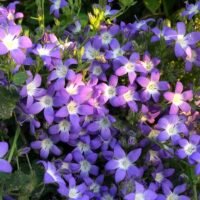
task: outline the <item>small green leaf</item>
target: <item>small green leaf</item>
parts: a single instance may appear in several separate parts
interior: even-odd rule
[[[15,89],[10,88],[8,89],[4,87],[0,86],[0,119],[9,119],[12,115],[13,111],[15,107],[19,97]]]
[[[16,73],[13,77],[13,83],[19,86],[23,84],[23,82],[24,84],[27,78],[27,76],[26,72],[20,72]]]
[[[133,0],[119,0],[120,6],[123,7],[129,7],[135,4],[136,2]]]
[[[155,13],[159,8],[161,5],[161,0],[144,0],[144,3],[147,9],[150,10],[154,15]]]

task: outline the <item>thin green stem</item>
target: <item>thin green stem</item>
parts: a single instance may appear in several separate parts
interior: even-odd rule
[[[14,152],[17,146],[17,142],[20,132],[20,128],[18,125],[17,127],[14,138],[11,148],[10,153],[8,159],[9,162],[11,162]]]
[[[29,157],[28,158],[28,154],[26,154],[26,157],[30,171],[32,171],[32,168]]]

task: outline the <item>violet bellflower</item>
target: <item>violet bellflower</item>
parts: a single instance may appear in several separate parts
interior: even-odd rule
[[[26,56],[24,52],[27,49],[32,47],[32,43],[30,39],[26,36],[20,36],[20,34],[22,30],[21,26],[17,25],[9,25],[9,26],[2,28],[1,26],[0,31],[0,55],[4,55],[5,54],[10,53],[11,58],[13,59],[16,64],[23,64],[26,58]]]
[[[182,16],[187,16],[189,20],[191,20],[193,16],[194,16],[199,13],[200,9],[200,2],[198,1],[194,4],[188,4],[190,3],[186,2],[186,9],[182,12]]]
[[[169,84],[165,81],[159,81],[160,77],[160,75],[159,71],[156,70],[151,73],[151,75],[150,79],[146,78],[147,77],[142,76],[138,78],[137,77],[137,81],[143,88],[143,90],[141,94],[141,98],[145,101],[147,101],[152,97],[155,102],[157,102],[159,101],[160,93],[159,91],[164,91],[169,89]]]
[[[0,142],[0,172],[9,173],[13,172],[12,171],[12,167],[11,165],[7,160],[3,159],[3,158],[8,151],[8,144],[5,142]]]
[[[187,127],[184,122],[186,121],[180,117],[176,115],[168,115],[161,118],[160,118],[156,126],[157,129],[161,131],[160,132],[158,135],[157,139],[160,141],[166,141],[171,138],[172,142],[177,143],[180,138],[181,138],[180,134],[182,133],[186,135],[188,134],[188,130]]]
[[[140,183],[135,181],[135,192],[133,193],[131,193],[125,196],[124,199],[127,200],[155,200],[157,199],[157,195],[153,190],[149,189],[145,189],[145,187],[141,184]]]
[[[58,19],[59,15],[59,10],[64,7],[68,5],[67,1],[65,0],[50,0],[50,1],[52,4],[50,8],[50,14],[52,14],[53,13],[55,17],[57,17]]]
[[[178,57],[182,57],[188,54],[188,53],[186,52],[191,51],[192,46],[193,46],[198,42],[200,41],[200,32],[193,32],[186,34],[186,27],[184,23],[182,22],[178,22],[177,25],[177,33],[174,35],[170,35],[169,33],[169,37],[174,40],[175,40],[175,49],[174,47],[175,55]]]
[[[122,56],[118,58],[120,63],[121,63],[121,68],[120,66],[117,70],[116,68],[115,74],[118,76],[122,76],[126,74],[128,74],[128,76],[130,84],[134,84],[133,83],[137,75],[136,76],[136,72],[144,72],[144,73],[146,72],[145,68],[143,68],[140,64],[139,66],[140,55],[137,53],[132,53],[129,59],[125,58],[127,57]]]
[[[177,114],[179,110],[179,109],[184,112],[186,112],[186,113],[191,111],[191,106],[185,101],[191,101],[193,98],[193,94],[192,90],[188,90],[183,92],[183,84],[179,81],[176,83],[175,92],[165,92],[164,94],[164,98],[171,103],[170,109],[169,113],[172,114]]]
[[[126,176],[130,177],[129,178],[133,176],[137,176],[139,174],[139,170],[135,165],[134,163],[138,160],[140,156],[142,151],[140,148],[130,151],[127,156],[121,146],[117,144],[114,148],[114,153],[113,158],[106,163],[105,168],[108,171],[115,171],[115,181],[116,183],[120,182],[125,179]]]

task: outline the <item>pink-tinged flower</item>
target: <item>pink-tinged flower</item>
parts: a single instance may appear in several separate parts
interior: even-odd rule
[[[132,84],[134,81],[136,77],[137,76],[135,72],[141,72],[145,73],[146,72],[145,68],[143,68],[140,64],[139,66],[140,55],[138,53],[134,53],[132,54],[131,55],[129,59],[125,58],[127,57],[122,56],[118,58],[119,62],[121,63],[121,67],[118,68],[115,72],[116,75],[118,76],[122,76],[126,74],[128,74],[128,76],[130,84]]]
[[[165,92],[164,94],[164,98],[171,103],[171,105],[169,113],[172,114],[177,114],[180,108],[181,112],[182,111],[187,113],[188,112],[191,110],[191,106],[185,101],[191,101],[193,98],[193,94],[192,90],[190,90],[183,92],[183,86],[181,82],[177,82],[175,89],[175,92]]]
[[[188,48],[190,49],[185,50],[187,51],[187,55],[185,59],[185,67],[186,71],[191,71],[193,66],[194,65],[200,67],[200,48],[194,49]]]
[[[51,0],[49,1],[53,3],[52,4],[50,8],[50,14],[52,14],[53,12],[54,16],[58,18],[59,16],[59,10],[64,7],[68,5],[67,1],[63,0]]]
[[[0,23],[6,25],[8,24],[13,25],[15,24],[15,19],[20,19],[24,17],[23,13],[19,12],[16,12],[16,5],[20,3],[19,1],[16,1],[11,3],[6,7],[0,7]]]
[[[159,71],[156,70],[151,73],[151,75],[150,79],[146,77],[142,76],[138,78],[137,77],[137,82],[143,87],[143,91],[141,93],[141,99],[145,101],[147,101],[152,97],[155,102],[157,102],[159,101],[160,93],[159,91],[164,91],[169,89],[169,84],[165,81],[159,81],[160,77],[160,75]]]
[[[131,86],[126,87],[124,86],[119,86],[118,89],[118,95],[112,102],[113,105],[116,106],[122,106],[127,104],[133,112],[137,112],[138,111],[138,107],[135,101],[139,101],[140,100],[139,95],[136,91],[135,87]]]
[[[146,73],[148,73],[152,72],[155,68],[160,62],[161,61],[157,58],[151,58],[150,54],[147,52],[145,52],[143,56],[143,61],[139,61],[138,64],[140,64],[146,71]]]
[[[3,159],[3,158],[8,151],[8,144],[5,142],[0,142],[0,172],[9,173],[13,172],[12,171],[12,167],[9,162]]]
[[[27,104],[26,104],[28,108],[34,101],[34,97],[35,98],[39,97],[45,94],[45,89],[39,88],[41,84],[41,76],[38,74],[36,74],[34,78],[31,73],[31,72],[29,73],[28,71],[28,73],[30,77],[27,79],[26,84],[27,85],[23,86],[20,92],[21,97],[27,97]]]
[[[136,149],[129,152],[127,156],[124,151],[121,147],[121,146],[117,144],[114,148],[114,153],[113,158],[106,163],[105,168],[108,171],[115,171],[115,181],[116,183],[120,182],[125,179],[126,176],[130,177],[129,178],[133,176],[137,176],[139,174],[139,170],[135,165],[134,163],[137,161],[141,154],[142,150],[140,149]]]
[[[169,33],[169,37],[174,40],[175,40],[175,49],[174,47],[175,55],[178,57],[182,57],[186,55],[187,55],[188,50],[192,49],[191,48],[191,46],[195,45],[196,43],[200,41],[200,32],[193,32],[186,34],[186,27],[184,23],[182,22],[178,22],[177,25],[177,33],[174,35],[170,35]]]
[[[15,25],[10,25],[10,26],[3,28],[1,26],[0,31],[0,55],[3,55],[8,53],[9,51],[11,57],[15,62],[17,64],[23,64],[26,58],[26,54],[24,52],[26,49],[32,47],[32,43],[30,39],[28,37],[24,36],[19,36],[22,30],[21,26]]]

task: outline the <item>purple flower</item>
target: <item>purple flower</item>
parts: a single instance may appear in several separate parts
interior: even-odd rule
[[[160,130],[160,132],[157,138],[160,141],[167,141],[170,137],[172,141],[176,143],[180,139],[180,135],[178,134],[184,133],[186,135],[188,134],[188,130],[184,122],[185,122],[185,120],[180,118],[179,116],[175,115],[168,115],[159,119],[158,124],[157,122],[156,128]]]
[[[55,90],[59,90],[63,88],[64,88],[65,84],[65,79],[69,80],[73,80],[75,77],[75,72],[69,68],[70,65],[77,64],[77,62],[76,60],[71,58],[72,59],[67,59],[63,64],[61,60],[58,60],[56,63],[55,71],[54,69],[50,74],[48,78],[48,81],[51,81],[56,80],[54,84],[54,86]]]
[[[176,41],[175,45],[175,49],[174,49],[176,57],[182,57],[186,55],[187,55],[188,48],[189,49],[191,49],[191,46],[195,45],[199,40],[200,42],[200,32],[192,32],[186,35],[186,28],[184,23],[182,22],[178,22],[177,25],[177,33],[174,35],[169,35],[170,38]]]
[[[4,159],[3,158],[8,151],[8,144],[5,142],[0,142],[0,172],[9,173],[13,172],[12,171],[12,167],[9,162]]]
[[[118,95],[112,102],[113,105],[116,106],[124,106],[122,105],[128,104],[128,105],[133,112],[137,112],[138,111],[138,107],[135,101],[139,101],[140,100],[139,95],[135,90],[135,87],[131,86],[126,87],[124,86],[119,86],[118,89]]]
[[[11,3],[5,8],[6,7],[0,7],[0,23],[5,25],[9,24],[11,25],[15,25],[15,21],[13,20],[18,19],[20,19],[24,17],[23,13],[19,12],[16,12],[16,5],[20,3],[19,1],[15,1]]]
[[[188,157],[189,161],[190,162],[191,162],[191,158],[194,153],[197,152],[199,146],[200,140],[200,136],[195,134],[194,134],[189,137],[189,140],[185,139],[180,139],[178,142],[178,144],[182,147],[176,151],[178,152],[176,152],[179,158],[184,159],[184,158]]]
[[[157,58],[152,58],[151,60],[150,54],[147,52],[145,52],[143,56],[143,61],[139,61],[138,64],[139,64],[146,70],[146,74],[147,73],[153,72],[151,71],[155,69],[154,68],[160,63],[160,60]]]
[[[185,101],[191,101],[193,98],[193,94],[192,90],[190,90],[183,92],[183,86],[181,82],[177,82],[175,89],[175,92],[165,92],[163,97],[171,103],[171,105],[169,113],[172,114],[177,114],[180,108],[181,110],[182,111],[187,113],[191,110],[191,106]]]
[[[47,65],[47,66],[51,64],[53,58],[54,59],[60,59],[61,55],[60,54],[60,49],[56,46],[58,45],[51,43],[47,43],[49,44],[46,44],[42,46],[41,44],[37,44],[35,48],[31,51],[36,55],[39,55],[42,59],[43,60],[45,65]]]
[[[102,116],[98,117],[95,121],[88,125],[87,130],[93,133],[98,132],[96,131],[100,131],[101,135],[104,140],[109,140],[111,138],[112,134],[112,124],[116,121],[115,118],[110,115],[106,115],[108,116]]]
[[[55,155],[57,156],[61,155],[61,150],[55,145],[53,140],[50,138],[46,136],[44,137],[42,137],[41,140],[38,140],[31,143],[31,148],[34,149],[40,149],[40,156],[45,159],[48,158],[50,152]]]
[[[113,8],[113,11],[109,5],[107,5],[106,4],[105,11],[104,15],[107,16],[112,16],[116,14],[117,14],[118,10],[114,10]]]
[[[82,183],[78,185],[76,185],[76,181],[72,176],[68,176],[67,179],[68,184],[69,182],[69,187],[65,187],[67,186],[64,184],[60,185],[59,189],[58,190],[59,193],[64,196],[67,197],[68,200],[87,200],[89,199],[87,195],[85,193],[87,190],[87,186],[83,183]]]
[[[26,82],[26,83],[25,87],[24,85],[20,92],[21,97],[27,97],[27,104],[26,104],[28,108],[32,103],[33,105],[34,99],[35,98],[39,97],[45,94],[45,90],[41,88],[39,88],[41,84],[41,76],[38,74],[36,74],[34,78],[33,78],[32,74],[28,72],[29,77]]]
[[[118,68],[115,72],[117,76],[122,76],[126,74],[128,74],[128,76],[130,84],[134,84],[133,83],[136,77],[137,76],[135,72],[144,72],[144,73],[146,72],[145,68],[143,68],[140,64],[139,66],[140,55],[138,53],[134,53],[130,56],[129,60],[125,57],[122,56],[118,58],[120,63],[122,64],[122,66]]]
[[[80,151],[74,151],[72,154],[74,159],[79,165],[79,167],[80,177],[85,178],[83,177],[88,177],[90,175],[97,176],[99,172],[99,168],[95,165],[97,158],[97,154],[91,152],[86,154],[85,153],[84,157]]]
[[[116,183],[120,182],[125,179],[126,175],[129,177],[136,176],[139,174],[139,169],[134,165],[135,161],[137,161],[141,154],[142,149],[137,149],[133,150],[126,155],[124,151],[121,147],[121,146],[117,144],[114,148],[114,154],[112,159],[106,163],[105,168],[108,171],[115,171],[115,181]]]
[[[26,58],[24,51],[25,50],[28,48],[32,47],[32,43],[30,39],[28,37],[24,36],[19,36],[22,30],[21,26],[15,25],[11,25],[5,28],[0,28],[0,55],[3,55],[8,53],[9,51],[12,58],[15,62],[17,64],[23,64]]]
[[[198,151],[194,152],[190,157],[192,162],[192,159],[195,163],[195,171],[196,175],[200,175],[200,152],[199,151],[197,152]]]
[[[190,198],[184,195],[181,195],[181,193],[185,192],[186,188],[186,184],[181,184],[183,185],[179,185],[174,188],[173,191],[172,191],[168,185],[163,186],[163,191],[164,195],[159,195],[158,199],[161,200],[171,199],[182,200],[190,200]]]
[[[187,16],[189,20],[191,20],[193,16],[199,13],[200,7],[200,2],[198,1],[194,4],[189,4],[187,1],[186,4],[186,11],[185,9],[182,13],[182,16]]]
[[[151,95],[153,99],[156,103],[157,102],[159,101],[160,93],[159,91],[164,91],[169,89],[169,84],[165,81],[159,81],[160,77],[160,75],[159,71],[153,71],[151,74],[151,78],[149,79],[145,77],[141,77],[137,78],[137,82],[144,88],[141,94],[141,99],[145,100],[143,101],[148,101],[151,97]]]
[[[199,57],[200,53],[200,48],[194,49],[190,49],[192,48],[185,50],[187,51],[187,55],[185,59],[185,67],[186,71],[191,71],[193,65],[200,67],[200,55]]]
[[[50,8],[50,14],[52,14],[53,13],[55,17],[57,17],[58,19],[59,15],[59,11],[61,7],[62,8],[68,5],[67,1],[65,0],[51,0],[49,1],[53,3]]]
[[[54,164],[48,161],[49,162],[41,161],[38,163],[42,163],[45,169],[44,180],[44,182],[45,184],[56,183],[60,185],[61,184],[65,184],[64,180],[61,178],[60,174],[56,168]]]
[[[152,190],[148,189],[146,190],[143,185],[135,181],[135,190],[137,190],[133,193],[129,193],[131,194],[126,195],[124,199],[127,200],[155,200],[157,198],[157,194]]]

